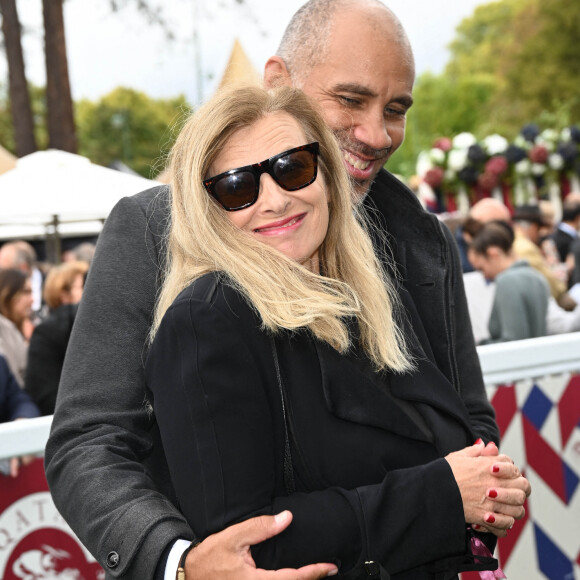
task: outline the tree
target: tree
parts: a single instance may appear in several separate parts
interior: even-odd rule
[[[49,147],[75,153],[77,149],[77,143],[67,59],[63,10],[63,0],[42,0],[45,35],[45,50],[46,72],[47,123],[49,138]]]
[[[494,93],[494,81],[489,75],[482,73],[477,75],[452,77],[448,75],[434,75],[430,73],[424,73],[417,80],[414,90],[414,104],[408,114],[405,142],[399,151],[394,154],[388,165],[389,170],[408,176],[414,173],[417,156],[422,151],[431,147],[436,138],[444,136],[451,137],[464,131],[479,132],[487,123],[487,115],[481,104],[488,102]]]
[[[16,0],[0,0],[0,12],[2,16],[2,29],[8,66],[10,106],[13,126],[14,130],[13,134],[15,151],[18,156],[23,156],[33,152],[37,149],[34,133],[34,124],[25,73],[25,68],[21,40],[21,29],[16,6]]]
[[[164,160],[176,137],[182,121],[191,109],[183,96],[170,99],[152,99],[143,93],[127,88],[118,88],[95,103],[87,100],[77,102],[77,115],[80,153],[88,157],[94,162],[106,166],[116,160],[121,160],[144,176],[150,178],[154,176],[163,168]]]
[[[580,75],[580,62],[578,44],[580,40],[580,3],[555,0],[548,2],[539,2],[530,0],[530,7],[523,16],[513,23],[515,32],[522,40],[513,58],[510,66],[506,66],[506,83],[497,98],[505,100],[515,96],[518,104],[517,109],[510,108],[506,121],[519,124],[534,120],[546,115],[553,116],[557,110],[568,112],[561,116],[563,122],[567,124],[580,121],[580,90],[578,82]]]

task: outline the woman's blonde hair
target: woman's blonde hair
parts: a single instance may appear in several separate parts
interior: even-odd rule
[[[80,275],[84,277],[88,271],[89,267],[88,263],[83,261],[69,261],[52,267],[48,273],[44,284],[43,295],[45,301],[50,309],[55,309],[63,304],[62,297],[62,292],[70,292],[76,278]]]
[[[299,90],[285,87],[268,92],[256,87],[244,87],[219,93],[186,122],[170,154],[170,168],[172,195],[165,278],[158,300],[151,334],[153,338],[164,314],[178,294],[195,279],[211,271],[223,272],[225,280],[241,292],[257,311],[265,329],[274,332],[284,329],[306,328],[318,339],[328,343],[341,353],[347,351],[351,343],[347,320],[355,317],[358,321],[362,346],[377,369],[389,368],[401,372],[412,368],[402,333],[396,321],[395,311],[396,295],[375,254],[361,217],[353,203],[355,195],[336,140],[311,101]],[[277,113],[286,113],[294,118],[305,134],[305,142],[319,141],[319,167],[329,194],[329,229],[319,252],[322,276],[313,272],[233,225],[224,210],[209,196],[202,183],[211,165],[236,131],[251,126],[261,119]]]

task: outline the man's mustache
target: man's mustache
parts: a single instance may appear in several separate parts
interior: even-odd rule
[[[378,160],[382,159],[388,156],[392,148],[390,147],[379,149],[375,149],[361,142],[351,138],[346,131],[336,131],[335,135],[339,142],[341,148],[346,149],[356,154],[359,154],[367,159]]]

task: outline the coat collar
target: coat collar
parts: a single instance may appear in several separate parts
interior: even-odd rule
[[[417,347],[418,343],[413,344],[417,367],[415,371],[403,374],[389,372],[378,374],[373,372],[368,363],[353,355],[343,356],[327,344],[315,341],[321,372],[323,393],[329,411],[339,418],[356,423],[373,426],[406,437],[431,443],[434,439],[433,431],[442,427],[432,424],[433,414],[421,415],[417,410],[417,403],[429,405],[439,412],[434,415],[459,423],[467,432],[471,432],[468,413],[461,399],[447,379]]]

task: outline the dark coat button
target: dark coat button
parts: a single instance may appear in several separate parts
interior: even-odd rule
[[[364,566],[367,577],[374,579],[380,579],[380,570],[379,566],[376,562],[372,561],[368,561],[364,563]]]
[[[107,567],[112,568],[114,568],[118,566],[120,558],[118,553],[114,551],[111,551],[107,556],[106,561]]]

